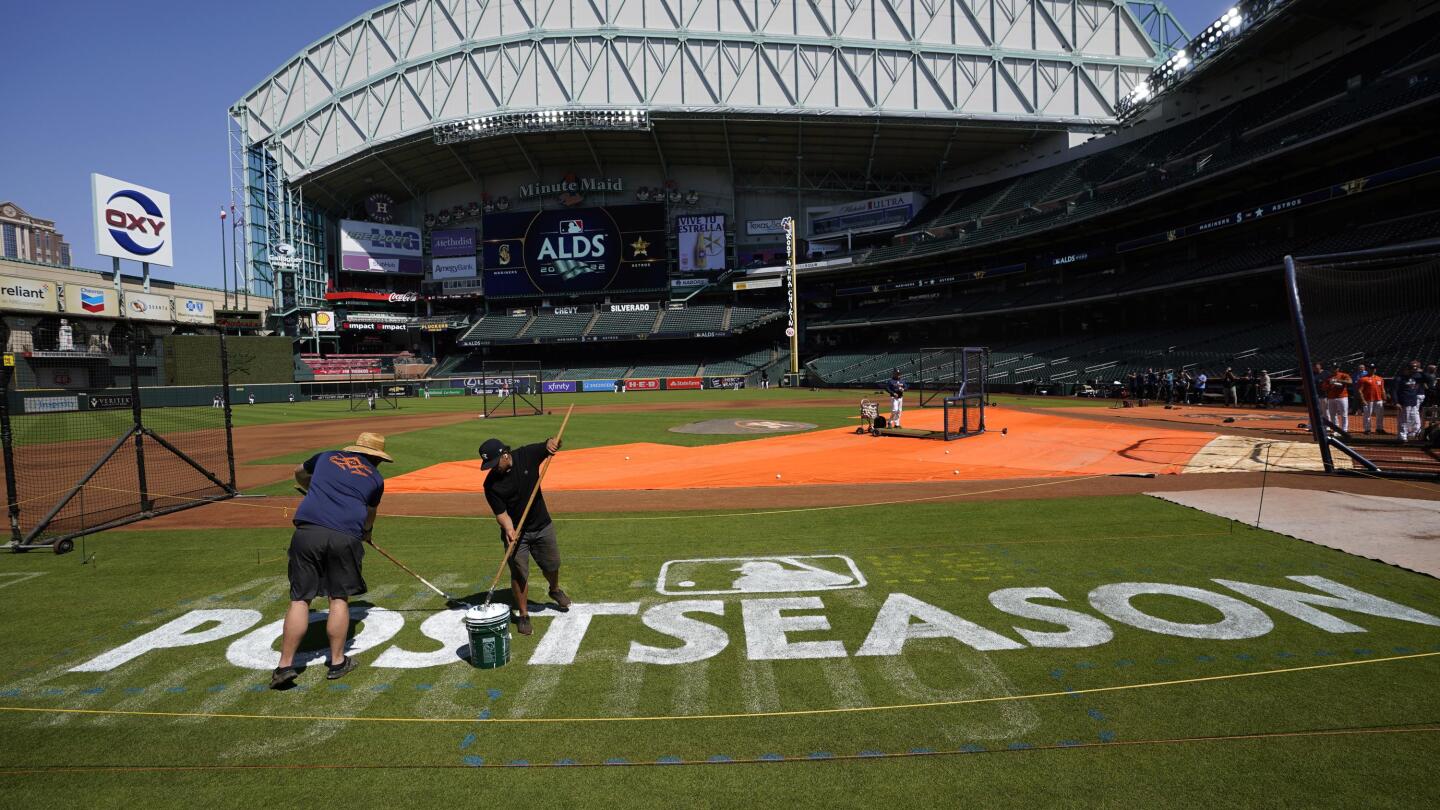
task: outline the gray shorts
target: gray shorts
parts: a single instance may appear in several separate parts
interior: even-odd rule
[[[364,594],[368,589],[361,573],[365,547],[360,539],[315,524],[299,523],[295,527],[288,553],[288,571],[292,600],[309,602],[318,596],[333,598],[346,598]]]
[[[551,523],[538,530],[523,532],[509,561],[512,583],[528,583],[529,563],[532,556],[542,572],[554,573],[561,565],[555,524]],[[505,546],[505,539],[502,532],[501,541]]]

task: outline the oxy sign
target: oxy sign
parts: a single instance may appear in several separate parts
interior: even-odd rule
[[[92,172],[92,216],[94,224],[96,252],[103,255],[169,267],[173,266],[173,247],[170,196],[166,193]]]
[[[1220,642],[1256,638],[1271,633],[1277,620],[1299,622],[1332,634],[1364,633],[1368,630],[1349,619],[1367,616],[1440,628],[1440,618],[1320,576],[1287,576],[1286,588],[1214,578],[1205,588],[1160,582],[1123,582],[1103,585],[1069,597],[1049,587],[1009,587],[989,593],[986,615],[970,618],[904,593],[890,593],[876,610],[862,642],[852,650],[836,637],[820,592],[865,587],[865,579],[851,559],[838,555],[680,560],[666,563],[656,584],[661,595],[686,594],[709,597],[672,600],[644,607],[640,601],[574,604],[568,612],[553,615],[526,663],[530,665],[573,665],[595,620],[644,625],[627,647],[626,662],[675,666],[713,658],[730,647],[730,633],[715,617],[739,615],[743,639],[738,646],[749,661],[903,655],[910,639],[947,639],[972,650],[1001,652],[1035,648],[1087,648],[1111,643],[1117,625],[1172,637]],[[283,618],[260,624],[265,617],[254,609],[205,609],[192,611],[69,670],[73,672],[107,672],[155,650],[194,646],[230,638],[224,656],[233,666],[257,670],[275,668]],[[462,663],[468,641],[461,609],[441,610],[422,620],[417,650],[392,641],[407,623],[405,614],[379,607],[353,607],[350,616],[363,624],[347,649],[352,655],[379,648],[380,654],[366,664],[378,668],[415,669]],[[1153,612],[1156,597],[1206,606],[1216,618],[1195,622],[1178,622]],[[301,665],[322,660],[328,652],[311,649],[296,658]],[[326,612],[311,613],[311,623],[326,621]]]

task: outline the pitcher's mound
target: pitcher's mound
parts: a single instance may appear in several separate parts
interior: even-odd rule
[[[770,434],[798,432],[814,429],[817,425],[809,423],[779,420],[735,419],[714,419],[695,422],[669,428],[671,432],[695,434],[721,434],[730,435],[753,434]]]

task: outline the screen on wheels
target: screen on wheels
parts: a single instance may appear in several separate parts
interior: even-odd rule
[[[485,215],[483,222],[484,289],[488,296],[596,292],[608,290],[662,288],[668,283],[664,206],[655,204],[551,210]]]

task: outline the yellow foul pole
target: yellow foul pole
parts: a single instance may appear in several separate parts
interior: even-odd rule
[[[788,261],[787,286],[788,322],[786,333],[790,343],[790,374],[793,375],[791,385],[799,385],[798,318],[798,297],[796,288],[797,276],[797,263],[796,254],[798,241],[795,234],[796,222],[793,217],[785,217],[782,222],[785,233]]]

